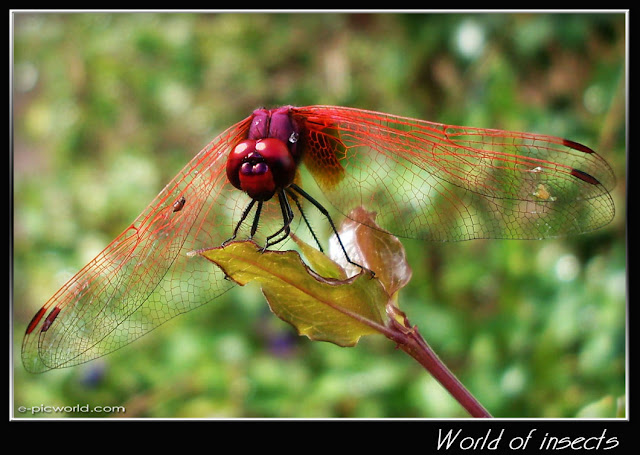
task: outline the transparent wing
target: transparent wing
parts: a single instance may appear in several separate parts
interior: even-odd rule
[[[326,106],[293,108],[293,115],[304,127],[299,139],[304,162],[331,203],[344,215],[358,205],[377,212],[376,220],[380,226],[398,236],[441,241],[452,241],[482,238],[537,239],[587,232],[609,223],[614,215],[614,205],[609,191],[615,184],[614,172],[601,157],[586,146],[564,139],[534,134],[452,126],[357,109]]]
[[[222,294],[232,286],[222,273],[204,259],[186,255],[190,251],[219,245],[231,235],[233,223],[249,200],[245,195],[228,184],[225,172],[227,155],[233,146],[246,137],[250,120],[250,117],[230,128],[205,147],[160,193],[134,222],[96,257],[62,287],[36,314],[27,328],[22,347],[22,359],[27,370],[34,372],[75,365],[109,353],[129,343],[177,315],[201,305]]]
[[[615,184],[613,173],[605,161],[588,147],[560,138],[495,130],[457,127],[355,109],[319,106],[292,109],[292,114],[302,130],[298,140],[303,160],[330,201],[345,215],[358,206],[378,212],[377,223],[395,235],[445,241],[478,238],[539,238],[586,232],[606,224],[614,217],[614,207],[609,191]],[[251,116],[226,131],[202,150],[165,188],[147,208],[121,235],[59,290],[35,315],[25,331],[22,355],[26,370],[38,372],[82,363],[121,348],[171,318],[203,304],[225,292],[232,284],[206,260],[186,254],[201,248],[217,246],[228,239],[250,199],[228,183],[225,172],[226,160],[231,148],[247,136]],[[282,223],[277,203],[269,201],[262,213],[259,233],[266,236]]]

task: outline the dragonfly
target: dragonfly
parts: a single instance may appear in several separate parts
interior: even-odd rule
[[[361,206],[377,214],[374,226],[396,236],[431,241],[456,241],[485,238],[538,239],[585,233],[607,225],[616,213],[610,192],[616,181],[610,165],[590,147],[567,139],[545,135],[449,125],[354,108],[331,106],[285,107],[257,110],[213,139],[177,174],[130,225],[44,304],[27,325],[22,348],[22,360],[27,371],[38,372],[77,365],[118,350],[176,316],[209,302],[235,286],[219,269],[191,252],[222,245],[234,238],[252,238],[267,248],[280,246],[292,230],[309,223],[302,208],[308,201],[326,216],[336,231],[326,208],[312,195],[311,182],[335,210],[345,216],[354,208]]]

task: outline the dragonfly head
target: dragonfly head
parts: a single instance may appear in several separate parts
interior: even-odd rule
[[[281,140],[274,138],[257,139],[248,139],[241,142],[237,145],[228,157],[226,170],[229,181],[237,188],[245,192],[253,199],[260,201],[267,201],[278,191],[291,185],[295,176],[296,164],[287,146]]]

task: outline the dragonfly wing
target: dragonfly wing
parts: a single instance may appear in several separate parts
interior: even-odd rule
[[[350,108],[322,106],[293,109],[294,117],[304,127],[299,139],[304,162],[331,203],[344,215],[358,205],[377,213],[376,223],[397,236],[441,241],[451,241],[484,238],[538,239],[587,232],[607,224],[614,217],[614,205],[609,191],[616,183],[610,166],[596,153],[581,144],[555,137],[477,128],[458,127]]]
[[[177,315],[201,305],[222,294],[232,286],[220,270],[202,258],[189,256],[188,252],[207,247],[219,246],[230,234],[233,221],[246,202],[246,197],[228,184],[225,172],[227,155],[233,146],[246,136],[250,119],[246,119],[219,136],[206,147],[171,181],[134,222],[96,257],[62,287],[39,311],[28,326],[22,347],[22,359],[27,370],[37,372],[79,364],[117,350]]]

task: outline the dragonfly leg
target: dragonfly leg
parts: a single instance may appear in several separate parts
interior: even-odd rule
[[[240,228],[242,224],[250,212],[252,208],[256,201],[257,200],[253,199],[251,201],[245,209],[242,215],[233,232],[233,235],[222,243],[222,246],[224,246],[235,239]],[[258,225],[256,219],[254,219],[254,225]],[[252,237],[254,232],[252,228]]]
[[[307,218],[304,212],[301,204],[297,196],[294,192],[287,189],[286,191],[289,196],[295,203],[307,227],[315,241],[318,247],[320,252],[324,252],[324,251],[318,239]]]
[[[311,196],[295,184],[291,184],[290,188],[295,191],[310,202],[326,217],[329,222],[332,229],[335,234],[339,244],[344,254],[346,259],[349,263],[369,272],[372,276],[376,273],[351,260],[341,240],[337,230],[330,215],[326,209],[317,201]]]
[[[278,192],[278,198],[280,205],[282,213],[283,219],[283,226],[279,230],[267,237],[265,245],[263,251],[272,246],[285,240],[288,236],[290,232],[290,225],[293,219],[294,215],[290,205],[287,197],[283,190]],[[281,238],[275,240],[271,240],[276,237],[284,232]]]
[[[263,205],[263,201],[259,201],[258,204],[252,225],[251,231],[250,234],[250,238],[251,240],[254,236],[257,230],[259,224],[259,220]]]

